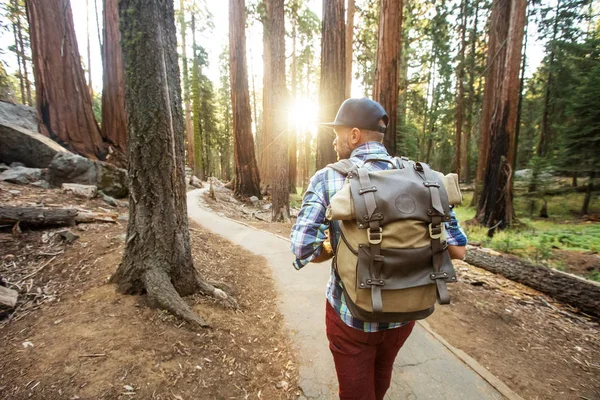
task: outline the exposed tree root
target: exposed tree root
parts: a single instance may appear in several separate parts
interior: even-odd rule
[[[147,292],[148,299],[152,305],[158,308],[165,309],[177,317],[181,318],[195,327],[209,327],[208,323],[193,311],[189,305],[185,302],[173,286],[167,273],[158,269],[150,269],[144,273],[142,279]]]
[[[221,282],[209,282],[199,279],[199,292],[207,296],[211,296],[217,298],[227,306],[236,309],[238,308],[238,304],[234,297],[230,294],[233,290],[226,284]]]

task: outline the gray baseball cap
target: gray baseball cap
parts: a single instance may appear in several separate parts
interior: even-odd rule
[[[344,101],[340,107],[336,116],[335,121],[326,123],[320,123],[319,125],[332,128],[340,126],[375,131],[385,133],[386,128],[379,125],[381,119],[387,126],[388,122],[388,115],[382,106],[377,102],[364,97],[360,99],[354,98],[350,98]]]

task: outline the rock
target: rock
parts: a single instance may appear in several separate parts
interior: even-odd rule
[[[87,198],[85,199],[90,199],[94,198],[98,194],[98,190],[96,186],[90,185],[86,185],[67,183],[63,183],[62,188],[63,192],[67,193],[71,193],[78,197]]]
[[[286,381],[282,380],[276,384],[276,388],[279,389],[287,390],[289,386],[289,383]]]
[[[49,189],[50,188],[50,184],[47,181],[43,180],[38,180],[40,181],[32,182],[30,185],[38,187],[45,189]]]
[[[34,108],[29,106],[2,101],[0,101],[0,123],[8,123],[31,131],[38,132],[38,127],[37,110]]]
[[[30,167],[45,168],[49,165],[57,153],[69,153],[67,150],[51,139],[35,131],[27,129],[3,122],[0,122],[0,160],[6,163],[18,162]]]
[[[255,208],[260,206],[260,201],[257,196],[253,196],[249,199]]]
[[[26,167],[26,165],[20,162],[12,162],[9,167],[12,168],[22,167]]]
[[[210,180],[213,184],[214,185],[218,187],[223,187],[225,186],[224,183],[217,178],[215,177],[211,177]]]
[[[3,163],[0,163],[0,173],[5,171],[9,169],[10,169],[10,167]]]
[[[12,168],[5,171],[0,174],[0,181],[4,181],[12,183],[21,184],[28,184],[32,182],[38,181],[42,176],[42,171],[38,168],[16,167],[17,168]]]
[[[269,203],[267,204],[262,207],[263,210],[268,211],[272,209],[272,203]]]
[[[100,198],[108,204],[114,207],[128,207],[128,204],[124,202],[119,201],[110,196],[107,195],[101,191],[99,193]]]
[[[72,243],[80,237],[67,229],[68,230],[62,230],[57,232],[58,236],[59,235],[64,239],[67,244],[71,244]]]
[[[18,297],[18,292],[3,286],[0,286],[0,313],[2,313],[13,310],[16,305]]]
[[[87,185],[94,185],[108,195],[113,197],[120,198],[127,196],[128,190],[127,175],[127,171],[104,162],[90,160],[81,156],[70,153],[58,153],[52,161],[48,169],[49,183],[55,186],[60,186],[64,183],[75,183]]]
[[[10,190],[8,191],[11,195],[16,196],[21,194],[21,191],[17,190]]]
[[[197,177],[192,175],[189,182],[191,186],[198,188],[202,188],[203,186],[202,181],[198,178]]]

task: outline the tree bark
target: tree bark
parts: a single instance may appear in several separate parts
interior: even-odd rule
[[[345,73],[346,69],[345,54],[345,33],[344,0],[323,0],[323,13],[321,51],[321,73],[319,97],[319,121],[333,121],[341,104],[345,99]],[[336,161],[337,157],[333,144],[335,136],[330,128],[319,127],[317,137],[317,145],[316,168],[320,169],[331,163]]]
[[[272,144],[273,160],[272,221],[284,220],[286,223],[289,219],[289,154],[286,118],[286,111],[287,95],[285,62],[285,39],[284,0],[267,0],[267,15],[269,28],[270,66],[270,85],[272,105],[276,105],[271,112],[271,122],[275,121],[279,123],[271,126],[274,135]]]
[[[104,24],[102,53],[103,71],[102,114],[102,136],[111,143],[118,152],[125,156],[127,149],[127,116],[125,110],[125,81],[120,40],[118,6],[118,0],[104,0],[103,19]]]
[[[246,45],[245,24],[246,20],[244,0],[229,0],[229,29],[230,73],[234,140],[234,193],[238,196],[247,197],[254,196],[261,197],[259,172],[255,156],[255,149],[251,126],[251,113],[249,96],[246,57]]]
[[[543,266],[536,265],[516,257],[502,256],[493,256],[476,249],[469,249],[464,260],[468,263],[503,276],[511,280],[521,283],[550,296],[557,300],[571,305],[590,315],[600,317],[600,286],[596,283]]]
[[[74,30],[71,8],[69,0],[26,0],[36,87],[36,102],[41,133],[57,141],[69,149],[92,159],[105,159],[106,151],[98,125],[94,118],[91,99],[85,80]]]
[[[94,95],[92,83],[92,77],[91,54],[90,34],[89,23],[89,0],[86,0],[86,27],[87,49],[87,57],[88,61],[87,65],[88,69],[88,85],[90,96],[93,100]]]
[[[192,311],[190,307],[181,297],[197,292],[226,299],[227,295],[205,282],[194,268],[190,247],[186,201],[184,134],[184,128],[173,3],[156,0],[119,0],[119,9],[126,88],[126,101],[129,137],[129,176],[136,178],[129,180],[130,198],[130,220],[128,225],[126,245],[122,261],[110,282],[117,283],[119,292],[130,294],[146,293],[151,304],[166,309],[195,326],[207,326],[206,322]]]
[[[518,147],[519,138],[521,126],[521,120],[523,100],[523,93],[525,85],[525,71],[527,63],[527,52],[528,30],[528,23],[530,15],[527,11],[527,20],[525,28],[524,39],[521,64],[520,76],[519,89],[518,104],[516,124],[515,131],[515,139],[513,145],[513,152],[514,156],[512,162],[512,168],[513,172],[517,170]]]
[[[294,121],[288,121],[289,131],[288,129],[289,137],[289,189],[291,194],[296,194],[296,182],[298,158],[298,136],[297,127]],[[292,51],[291,74],[291,99],[290,104],[295,105],[297,100],[297,57],[296,53],[297,31],[297,19],[293,19],[292,24]],[[299,10],[295,10],[296,14]]]
[[[263,96],[261,144],[261,160],[260,171],[261,183],[265,188],[273,185],[273,150],[272,146],[274,137],[273,128],[272,69],[270,37],[271,33],[271,29],[267,11],[262,20],[263,24]],[[269,0],[264,0],[265,8]]]
[[[186,37],[187,25],[185,19],[185,0],[180,0],[180,23],[182,55],[183,79],[183,92],[185,108],[185,127],[187,146],[187,167],[194,168],[194,137],[193,124],[191,114],[190,89],[188,67],[187,50]]]
[[[461,5],[461,15],[460,36],[461,38],[459,54],[459,64],[457,70],[457,88],[458,86],[455,128],[455,147],[454,164],[453,168],[455,173],[461,178],[461,156],[462,152],[463,120],[464,98],[465,57],[466,39],[467,12],[468,4],[468,0],[462,0]]]
[[[588,215],[589,213],[589,207],[594,187],[595,171],[592,171],[590,174],[589,181],[586,192],[582,209],[582,214],[584,215]]]
[[[493,87],[488,90],[486,81],[486,97],[485,104],[492,107],[493,113],[490,117],[489,133],[490,143],[482,191],[477,210],[477,219],[481,224],[490,228],[489,232],[492,236],[496,229],[503,229],[510,226],[514,215],[512,200],[512,165],[518,103],[519,83],[519,71],[526,15],[526,0],[499,0],[494,6],[492,13],[492,25],[497,28],[491,31],[490,42],[493,38],[500,44],[495,55],[488,64],[486,77],[493,82]]]
[[[400,56],[400,46],[402,27],[402,0],[381,0],[381,4],[379,26],[379,36],[373,94],[374,100],[379,102],[387,112],[389,120],[384,140],[384,144],[389,154],[393,156],[397,155],[396,138],[396,126],[399,88],[398,87],[398,64]]]
[[[353,44],[354,17],[355,11],[355,0],[348,0],[348,5],[346,15],[345,47],[346,68],[345,83],[345,97],[350,99],[351,95],[352,79]]]

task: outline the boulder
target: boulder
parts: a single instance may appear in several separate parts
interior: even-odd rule
[[[260,206],[260,201],[257,196],[253,196],[249,199],[255,208]]]
[[[127,171],[104,162],[90,160],[86,158],[70,153],[60,153],[55,156],[50,165],[48,171],[49,183],[55,186],[60,186],[64,183],[76,183],[86,185],[94,185],[108,195],[113,197],[120,198],[127,196],[128,192]]]
[[[38,181],[42,178],[42,170],[37,168],[17,167],[6,170],[0,174],[0,181],[4,181],[17,184],[27,184]]]
[[[37,132],[39,131],[36,109],[25,105],[12,103],[3,101],[0,101],[0,123],[6,123],[20,127],[30,131]]]
[[[68,183],[63,183],[62,188],[63,192],[67,193],[71,193],[76,196],[88,199],[94,198],[98,193],[98,188],[94,185],[87,185]]]
[[[42,168],[46,168],[50,163],[57,153],[69,153],[67,150],[49,138],[39,133],[0,120],[0,160],[6,163],[10,163],[19,162],[29,167]]]
[[[189,182],[190,185],[197,188],[202,188],[203,186],[202,181],[198,178],[197,177],[192,175]]]

